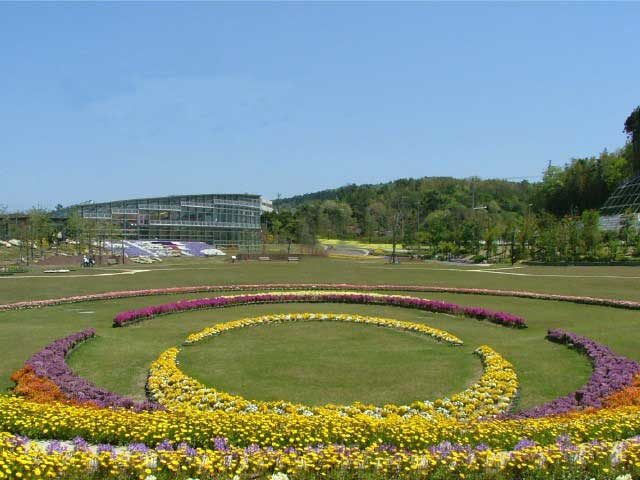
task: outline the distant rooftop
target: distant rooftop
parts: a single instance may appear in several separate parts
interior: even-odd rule
[[[144,201],[160,199],[175,199],[185,197],[219,196],[218,197],[232,196],[236,197],[240,196],[244,197],[248,197],[256,199],[260,199],[262,195],[245,193],[201,193],[199,194],[180,194],[152,196],[148,197],[132,198],[115,200],[97,201],[89,200],[71,205],[65,208],[93,205],[109,203],[129,202],[136,201]]]

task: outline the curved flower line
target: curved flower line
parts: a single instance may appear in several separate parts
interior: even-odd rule
[[[423,299],[409,296],[351,292],[329,291],[299,291],[297,292],[277,292],[233,295],[199,299],[185,300],[131,310],[118,313],[115,317],[113,323],[114,327],[122,327],[134,322],[160,315],[199,309],[220,308],[235,305],[241,305],[263,303],[304,302],[375,304],[415,308],[426,311],[466,316],[480,320],[486,319],[494,323],[510,327],[525,328],[526,324],[522,318],[505,312],[498,312],[478,307],[461,306],[447,302]]]
[[[337,284],[315,283],[302,283],[298,284],[282,283],[267,284],[213,285],[206,285],[183,287],[172,287],[118,291],[27,301],[16,302],[7,304],[0,304],[0,311],[43,307],[69,303],[147,296],[182,294],[223,291],[290,290],[341,290],[429,292],[512,297],[569,302],[573,303],[604,306],[636,310],[640,309],[640,302],[636,301],[596,297],[554,294],[528,291],[471,288],[416,285],[379,284],[375,285],[338,283]]]
[[[544,446],[524,441],[522,446],[510,451],[445,442],[420,451],[408,451],[384,444],[361,448],[335,444],[282,449],[264,448],[259,446],[237,447],[230,445],[226,438],[216,438],[212,449],[194,448],[184,441],[175,445],[165,440],[153,448],[139,442],[122,447],[109,444],[91,445],[81,438],[68,442],[39,443],[0,432],[0,455],[4,464],[16,477],[27,478],[156,478],[209,479],[230,478],[283,480],[314,477],[318,471],[323,472],[323,478],[421,478],[483,478],[485,473],[495,479],[520,478],[524,472],[533,472],[537,478],[569,479],[590,478],[594,474],[617,480],[632,480],[631,474],[639,471],[637,460],[640,456],[640,441],[633,439],[620,442],[605,442],[574,444],[561,437],[552,445]]]
[[[604,345],[582,336],[559,329],[548,331],[547,340],[567,345],[587,355],[593,366],[594,370],[588,382],[579,390],[539,406],[519,412],[513,416],[520,418],[531,418],[555,415],[578,409],[588,407],[601,408],[607,397],[632,385],[634,378],[640,371],[640,364],[625,357],[617,355]]]
[[[124,445],[135,441],[157,446],[163,438],[175,444],[185,441],[195,447],[212,448],[217,437],[225,437],[233,445],[246,447],[253,444],[276,449],[291,447],[302,448],[312,445],[337,443],[364,448],[374,445],[387,444],[410,450],[422,450],[446,441],[473,446],[485,444],[492,448],[513,449],[525,438],[544,446],[552,444],[557,436],[562,434],[573,443],[617,441],[640,435],[640,407],[635,406],[589,411],[537,419],[492,419],[480,422],[461,421],[451,418],[426,419],[418,415],[405,420],[396,415],[381,419],[365,415],[345,416],[336,411],[314,416],[261,413],[211,412],[188,408],[171,411],[136,412],[124,409],[100,409],[56,403],[40,404],[18,397],[0,396],[0,430],[33,438],[67,440],[80,436],[93,443],[114,443]]]
[[[278,415],[300,415],[308,417],[336,412],[341,416],[353,416],[365,415],[380,419],[390,418],[395,422],[399,417],[404,420],[417,416],[434,421],[444,418],[455,418],[461,420],[495,416],[509,409],[518,391],[518,380],[512,365],[489,347],[483,346],[474,351],[481,359],[485,370],[479,381],[467,389],[448,398],[439,399],[434,401],[416,401],[409,405],[400,406],[391,404],[380,406],[357,403],[350,405],[336,405],[330,404],[319,407],[315,407],[283,401],[269,402],[250,400],[205,386],[193,378],[185,375],[177,365],[177,356],[180,351],[176,348],[167,349],[152,365],[146,388],[158,402],[171,410],[190,408],[206,411],[221,411],[241,414],[264,413],[274,413]]]
[[[65,359],[69,352],[79,344],[95,336],[95,329],[90,328],[54,341],[32,356],[25,362],[25,366],[31,368],[37,376],[47,379],[54,383],[68,400],[79,403],[88,403],[103,408],[107,407],[128,408],[138,411],[160,408],[158,404],[148,401],[138,402],[110,391],[98,387],[73,372],[66,363]]]
[[[443,330],[431,327],[424,324],[385,318],[353,314],[317,313],[293,313],[289,314],[274,314],[236,320],[217,324],[190,335],[184,343],[186,345],[192,344],[211,336],[217,335],[230,330],[246,327],[277,323],[304,321],[334,321],[366,324],[406,331],[417,332],[431,337],[437,340],[454,345],[462,345],[463,341],[458,337]]]

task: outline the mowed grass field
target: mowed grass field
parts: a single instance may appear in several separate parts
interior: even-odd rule
[[[75,349],[68,361],[74,370],[101,386],[142,399],[148,366],[166,348],[180,345],[187,335],[217,322],[269,313],[310,311],[364,314],[420,322],[451,332],[466,341],[463,347],[452,347],[421,336],[374,327],[331,322],[278,325],[237,330],[184,349],[178,357],[184,370],[204,383],[255,399],[282,399],[313,404],[354,402],[401,403],[453,394],[477,380],[482,371],[479,359],[471,353],[480,345],[489,345],[514,364],[522,386],[519,407],[531,406],[579,388],[588,378],[592,369],[584,356],[543,339],[547,329],[559,327],[586,335],[611,347],[614,351],[640,361],[640,312],[557,302],[498,297],[445,294],[416,294],[412,295],[501,310],[524,316],[530,328],[519,331],[480,321],[401,308],[337,304],[289,304],[253,305],[161,316],[120,330],[110,327],[114,315],[121,310],[213,294],[146,297],[97,302],[86,302],[39,309],[0,313],[0,388],[5,390],[11,386],[10,376],[29,356],[53,340],[90,326],[97,328],[98,336]],[[51,277],[34,269],[25,275],[0,278],[0,303],[105,291],[205,284],[331,282],[417,284],[524,290],[640,300],[640,270],[630,267],[525,267],[506,270],[504,266],[480,267],[415,263],[391,266],[379,260],[345,260],[312,258],[296,264],[279,262],[232,264],[216,260],[175,260],[158,265],[94,269]]]

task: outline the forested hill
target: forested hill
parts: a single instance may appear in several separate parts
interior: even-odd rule
[[[375,184],[350,185],[276,200],[274,204],[279,208],[287,209],[296,208],[302,205],[327,201],[345,202],[355,211],[364,209],[375,202],[404,204],[427,212],[444,208],[487,206],[496,211],[523,212],[532,193],[531,184],[527,182],[514,182],[503,180],[484,180],[476,178],[460,179],[449,177],[424,177],[416,179],[401,179],[385,183]]]
[[[280,213],[267,215],[265,221],[269,232],[278,238],[283,235],[301,242],[308,242],[317,237],[346,238],[365,238],[369,240],[389,240],[398,225],[403,243],[417,242],[437,244],[444,241],[458,244],[473,242],[484,236],[486,241],[494,237],[500,238],[515,230],[530,231],[534,223],[554,224],[566,216],[577,217],[588,211],[599,209],[617,185],[634,174],[631,143],[611,153],[604,151],[598,156],[574,159],[563,167],[549,166],[540,182],[532,183],[494,179],[435,177],[404,179],[373,185],[351,185],[278,200],[274,202]]]
[[[274,203],[281,213],[264,217],[268,227],[277,238],[285,229],[296,239],[303,242],[315,237],[345,238],[363,236],[370,240],[388,238],[396,225],[401,224],[402,236],[405,242],[415,241],[420,232],[424,233],[427,226],[431,237],[441,239],[451,237],[450,233],[465,230],[477,229],[480,220],[485,223],[504,226],[512,224],[526,212],[532,193],[532,185],[527,182],[517,183],[503,180],[459,179],[444,177],[426,177],[418,179],[403,179],[375,185],[349,185],[342,187],[279,200]]]

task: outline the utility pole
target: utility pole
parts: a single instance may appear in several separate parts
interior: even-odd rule
[[[398,203],[394,216],[393,226],[392,233],[392,248],[391,263],[394,264],[398,263],[397,259],[396,248],[398,230],[400,226],[402,215],[402,210],[405,196],[401,196]]]
[[[126,220],[126,215],[124,212],[124,208],[123,210],[123,219],[122,240],[122,247],[121,251],[122,259],[122,263],[124,266],[125,262],[125,240]]]
[[[391,263],[396,265],[397,261],[396,248],[397,236],[397,232],[399,224],[399,212],[396,211],[394,215],[394,223],[392,233],[392,248]]]

